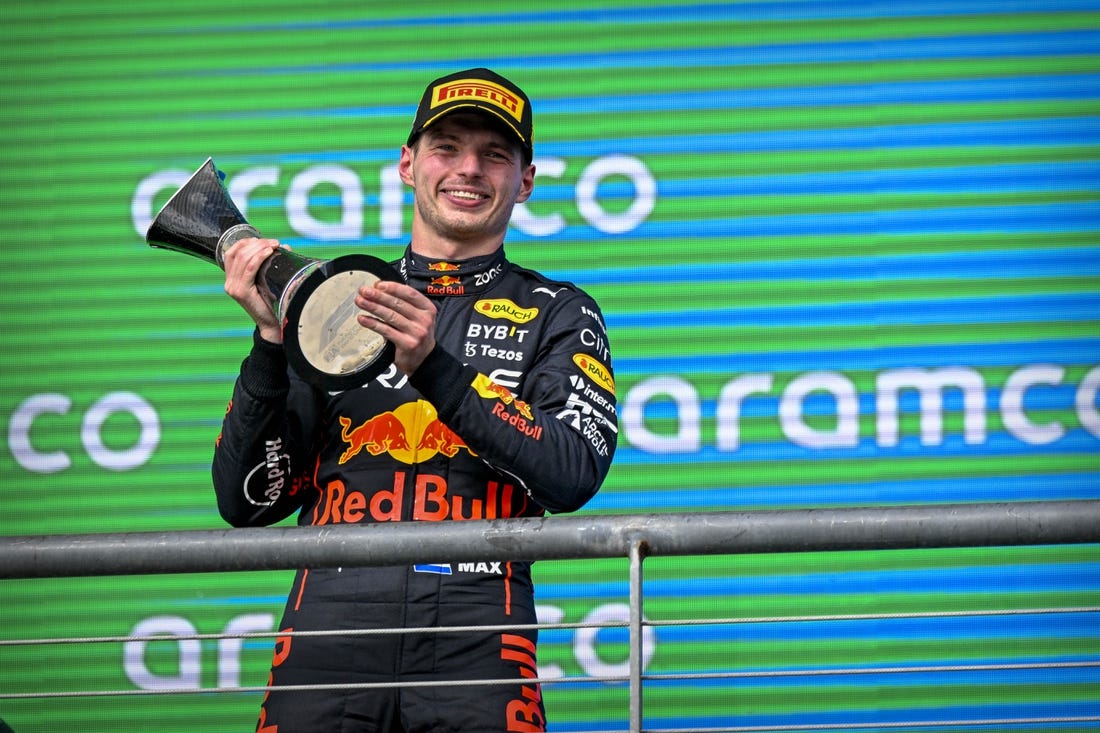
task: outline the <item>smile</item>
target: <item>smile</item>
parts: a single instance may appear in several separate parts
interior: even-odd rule
[[[476,201],[487,199],[487,195],[482,194],[470,191],[456,190],[446,190],[445,193],[453,197],[467,200]]]

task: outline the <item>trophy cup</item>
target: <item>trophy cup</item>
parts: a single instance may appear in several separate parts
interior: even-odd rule
[[[257,286],[269,296],[273,309],[283,326],[283,341],[289,364],[299,377],[317,387],[336,392],[363,385],[386,370],[393,362],[394,348],[391,343],[358,323],[354,299],[359,288],[383,280],[399,280],[396,272],[383,260],[364,254],[353,254],[326,261],[309,258],[281,248],[268,257],[257,274]],[[224,270],[224,253],[241,239],[261,236],[255,228],[248,224],[230,197],[223,183],[224,176],[209,158],[162,208],[145,234],[148,245],[180,252],[215,264]]]

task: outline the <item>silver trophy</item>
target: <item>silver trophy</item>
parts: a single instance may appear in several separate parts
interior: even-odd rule
[[[393,363],[394,347],[390,342],[359,324],[354,299],[360,287],[382,280],[400,280],[396,272],[384,260],[364,254],[353,254],[326,261],[309,258],[285,249],[279,249],[266,260],[257,274],[257,286],[269,296],[272,307],[283,326],[283,341],[289,364],[302,379],[325,390],[339,391],[362,385],[387,369]],[[224,269],[224,253],[241,239],[262,235],[246,221],[230,197],[223,181],[224,176],[209,158],[161,209],[146,233],[146,242],[153,247],[169,249],[203,259]]]

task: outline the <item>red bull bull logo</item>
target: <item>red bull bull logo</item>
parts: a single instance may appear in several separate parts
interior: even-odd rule
[[[492,414],[513,427],[524,435],[535,440],[540,440],[543,432],[543,426],[535,424],[532,410],[529,404],[516,398],[510,390],[494,382],[484,375],[478,373],[471,385],[481,398],[499,401],[492,407]],[[508,406],[512,407],[516,412],[508,410]]]
[[[382,413],[353,428],[351,420],[342,416],[338,418],[342,428],[341,437],[347,447],[337,462],[342,465],[364,451],[373,457],[386,453],[396,460],[410,465],[428,460],[439,453],[451,459],[463,448],[475,456],[463,439],[439,420],[435,408],[427,401],[420,400],[400,405],[392,411]]]
[[[443,276],[431,278],[426,290],[427,293],[433,295],[462,295],[465,291],[462,278],[452,275],[441,275]]]
[[[337,462],[342,465],[365,449],[370,455],[375,456],[391,451],[406,451],[410,448],[404,426],[394,413],[388,412],[371,418],[352,430],[351,420],[342,416],[338,418],[342,428],[341,438],[348,446]]]
[[[458,265],[442,261],[436,262],[429,263],[428,267],[429,271],[446,272],[456,271],[460,269]]]
[[[435,451],[449,457],[453,457],[463,448],[475,455],[460,437],[436,418],[425,428],[418,442],[418,450],[423,451]]]
[[[507,404],[511,404],[515,398],[511,391],[507,388],[493,381],[485,375],[479,373],[472,382],[471,385],[483,399],[499,399]]]

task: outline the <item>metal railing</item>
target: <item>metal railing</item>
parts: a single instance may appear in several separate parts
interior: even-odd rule
[[[768,553],[1049,545],[1100,543],[1100,500],[934,505],[837,509],[610,516],[576,516],[452,522],[286,527],[172,532],[0,537],[0,579],[276,570],[304,567],[376,566],[419,563],[443,556],[454,562],[497,560],[516,561],[629,558],[629,622],[589,624],[600,628],[627,627],[629,635],[629,674],[624,677],[525,679],[524,683],[563,684],[580,681],[629,683],[629,732],[642,732],[643,682],[700,678],[740,679],[808,675],[802,670],[773,670],[681,675],[643,673],[643,630],[647,627],[689,624],[693,621],[646,621],[643,616],[643,563],[649,556],[728,555]],[[816,669],[813,675],[848,675],[1037,668],[1100,667],[1100,661]],[[699,623],[724,624],[951,616],[953,612],[710,619]],[[1100,723],[1100,715],[1069,718],[965,721],[968,726],[1058,723]],[[526,628],[478,626],[425,629],[365,630],[350,633],[433,633]],[[1100,612],[1100,608],[957,611],[959,617],[988,614]],[[692,728],[691,732],[834,729],[836,725],[784,727]],[[74,696],[172,693],[171,689],[61,693]],[[417,685],[478,685],[517,684],[517,680],[473,680],[461,682],[422,682]],[[0,640],[0,646],[58,643],[58,639]],[[538,629],[583,628],[586,624],[537,624]],[[93,637],[80,642],[132,641],[132,637]],[[281,632],[229,635],[233,638],[275,637]],[[0,694],[0,700],[34,697],[34,693]],[[876,723],[843,727],[897,728],[906,726]],[[268,689],[235,687],[202,691],[260,691]],[[193,639],[222,638],[227,635],[195,635]],[[377,683],[355,687],[393,686],[400,683]],[[961,721],[941,721],[945,728]],[[919,727],[937,726],[924,720]]]

